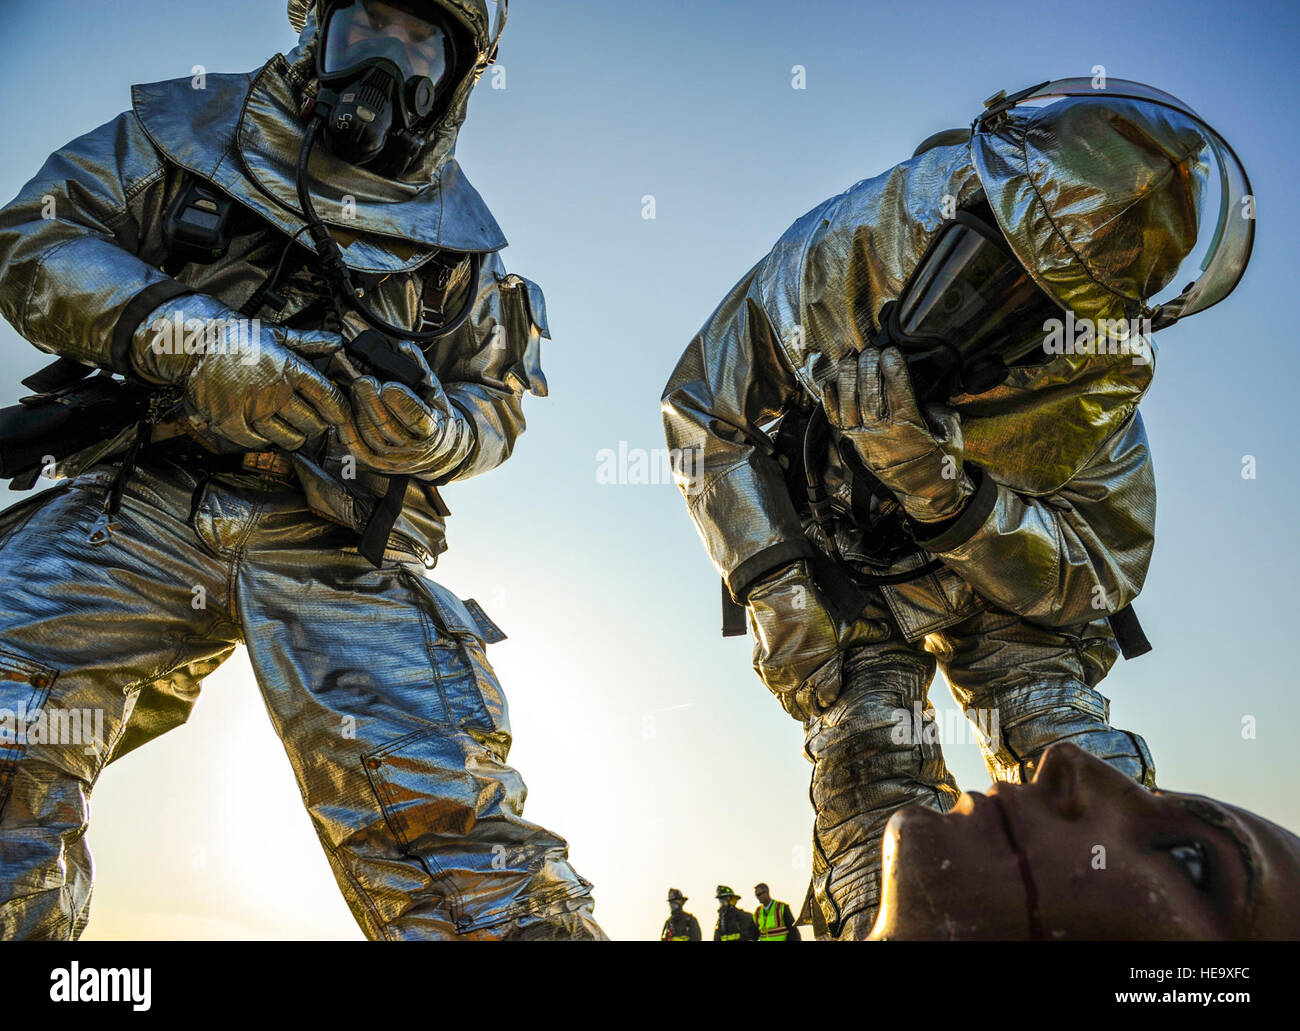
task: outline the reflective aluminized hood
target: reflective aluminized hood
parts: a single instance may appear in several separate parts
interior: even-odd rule
[[[1142,102],[1141,91],[1166,99],[1158,91],[1125,83],[1137,95],[1058,99],[1047,107],[993,111],[965,143],[960,132],[818,206],[793,225],[756,271],[763,306],[797,374],[814,398],[841,358],[866,346],[879,330],[881,309],[898,298],[927,249],[955,210],[984,195],[1012,249],[1045,289],[1082,318],[1136,317],[1171,278],[1196,243],[1208,140],[1219,164],[1223,188],[1220,219],[1199,286],[1156,310],[1176,316],[1203,309],[1232,290],[1249,256],[1254,222],[1238,225],[1236,201],[1250,190],[1244,172],[1220,137],[1172,97],[1178,110]],[[1003,383],[978,395],[958,395],[949,402],[961,413],[967,456],[995,472],[999,481],[1028,494],[1049,494],[1070,479],[1130,416],[1153,379],[1154,345],[1145,359],[1126,353],[1064,353],[1036,366],[1013,367]]]
[[[1196,243],[1207,172],[1203,155],[1208,145],[1190,118],[1175,110],[1120,97],[1101,96],[1064,98],[1041,108],[1021,107],[1006,111],[973,134],[971,157],[1000,228],[1020,261],[1046,291],[1077,317],[1096,320],[1138,318],[1149,300],[1167,286]]]
[[[1144,83],[1116,78],[1103,83],[1081,77],[1045,82],[1008,97],[1003,92],[986,102],[986,111],[973,122],[972,155],[995,214],[1010,245],[1041,285],[1078,314],[1098,318],[1125,313],[1149,318],[1155,331],[1226,299],[1242,279],[1251,255],[1255,232],[1255,202],[1248,176],[1232,146],[1207,122],[1180,99]],[[1218,173],[1218,205],[1197,278],[1172,299],[1152,306],[1150,297],[1168,283],[1195,241],[1209,157]],[[1028,106],[1056,100],[1045,109]]]
[[[301,111],[315,93],[316,20],[309,10],[296,48],[287,55],[276,55],[255,74],[208,74],[201,89],[188,78],[133,86],[133,109],[151,140],[172,162],[210,181],[291,236],[304,227],[296,193],[296,162],[305,127]],[[455,139],[476,74],[463,80],[438,136],[404,180],[389,179],[342,161],[318,145],[309,165],[311,193],[318,215],[335,230],[348,266],[362,272],[397,272],[421,266],[438,249],[468,252],[493,252],[505,247],[507,241],[486,204],[465,176],[454,157]],[[479,11],[478,25],[486,25],[486,9],[480,0],[467,6]],[[305,233],[298,240],[312,246]]]
[[[932,148],[823,203],[792,226],[757,271],[763,306],[784,347],[790,363],[814,398],[841,358],[868,345],[878,330],[881,308],[900,296],[911,274],[954,210],[981,197],[982,185],[971,158],[969,142]],[[1129,418],[1152,380],[1152,361],[1136,363],[1130,355],[1064,354],[1038,366],[1013,368],[1004,383],[979,395],[960,395],[949,402],[961,413],[967,457],[993,472],[998,481],[1026,494],[1046,494],[1058,489],[1084,466],[1104,440]]]

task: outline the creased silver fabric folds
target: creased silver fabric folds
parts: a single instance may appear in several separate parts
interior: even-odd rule
[[[246,453],[262,440],[231,420],[200,419],[221,407],[202,400],[162,420],[141,443],[130,428],[59,463],[60,486],[0,513],[0,710],[98,713],[104,732],[95,749],[16,731],[0,743],[0,937],[77,938],[88,916],[92,870],[85,840],[90,792],[106,763],[185,721],[205,677],[242,641],[336,880],[368,938],[599,939],[589,884],[569,866],[564,839],[523,819],[524,782],[506,761],[511,738],[505,700],[485,652],[502,635],[483,611],[426,578],[445,547],[446,509],[434,485],[481,475],[507,460],[524,428],[523,396],[548,392],[539,349],[549,332],[541,289],[502,264],[503,234],[452,156],[466,102],[495,42],[482,0],[444,0],[447,11],[467,27],[477,58],[458,85],[449,112],[406,181],[385,180],[316,151],[309,169],[313,196],[372,312],[400,327],[443,326],[465,306],[464,322],[421,349],[442,390],[439,413],[455,431],[447,448],[416,468],[387,471],[410,478],[378,569],[358,554],[359,535],[392,481],[358,463],[332,429],[297,420],[317,438],[291,453]],[[272,299],[263,290],[292,238],[309,247],[292,185],[306,107],[314,94],[315,15],[303,9],[298,47],[252,74],[211,76],[136,87],[133,108],[56,152],[0,215],[0,313],[41,350],[146,379],[120,352],[161,318],[184,323],[243,313],[279,345],[324,337],[333,346],[365,328],[354,314],[335,327],[328,286],[311,260],[290,261]],[[164,216],[193,177],[234,201],[234,232],[226,252],[208,264],[168,262]],[[266,354],[210,381],[234,394],[289,367],[284,355]],[[116,512],[105,511],[111,484],[132,444],[144,444]],[[284,414],[271,399],[229,405],[261,426]],[[136,309],[154,304],[159,283],[173,298],[147,314]],[[204,352],[203,360],[240,363],[246,355]]]
[[[877,339],[885,305],[897,301],[930,244],[959,209],[987,200],[1003,233],[1045,288],[1083,319],[1128,315],[1168,280],[1196,239],[1205,143],[1183,116],[1123,100],[1071,99],[1041,109],[1015,110],[972,143],[946,140],[828,200],[800,218],[736,285],[688,346],[662,393],[667,446],[695,455],[685,501],[711,559],[736,601],[744,604],[750,588],[797,559],[839,560],[858,573],[902,575],[938,558],[939,568],[905,582],[860,589],[854,604],[862,620],[884,620],[897,631],[887,643],[847,651],[841,694],[829,708],[805,720],[806,753],[813,765],[815,892],[822,926],[833,936],[865,937],[877,906],[880,832],[892,811],[914,801],[944,809],[955,796],[936,743],[897,739],[890,712],[916,704],[916,726],[927,722],[926,692],[937,661],[972,720],[991,712],[1001,720],[1002,736],[984,744],[989,773],[999,779],[1026,778],[1049,743],[1068,738],[1146,784],[1154,784],[1154,769],[1141,737],[1110,727],[1107,704],[1095,689],[1120,652],[1106,617],[1126,607],[1142,589],[1154,546],[1155,488],[1147,439],[1137,408],[1152,379],[1155,352],[1098,348],[1046,353],[1038,363],[1013,366],[1001,385],[948,400],[960,420],[964,463],[981,472],[982,517],[921,539],[923,548],[875,565],[852,512],[854,497],[834,433],[810,459],[832,511],[834,550],[792,493],[779,443],[783,425],[813,410],[846,357],[854,358]]]
[[[283,741],[316,833],[359,927],[372,939],[603,937],[591,916],[590,885],[568,865],[565,841],[522,817],[525,783],[506,761],[511,739],[505,700],[484,649],[504,636],[483,610],[430,580],[414,557],[391,552],[381,569],[342,549],[350,534],[306,509],[299,490],[238,475],[202,485],[194,474],[171,464],[141,468],[128,484],[115,531],[99,546],[88,540],[114,470],[104,466],[11,508],[0,519],[0,708],[53,724],[55,714],[99,714],[103,735],[73,742],[28,730],[0,748],[0,938],[76,939],[89,915],[92,864],[86,841],[90,793],[105,764],[186,720],[202,679],[244,642],[275,730]]]

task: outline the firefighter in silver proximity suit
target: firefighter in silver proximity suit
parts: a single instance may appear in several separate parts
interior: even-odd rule
[[[1249,194],[1244,174],[1223,140],[1176,99],[1138,84],[1061,80],[990,104],[973,129],[929,139],[911,159],[828,200],[800,219],[728,295],[687,349],[662,396],[667,443],[692,459],[680,473],[687,506],[733,603],[746,606],[756,672],[804,728],[815,812],[811,917],[823,936],[860,940],[870,932],[878,908],[881,833],[891,813],[913,802],[947,811],[959,795],[942,757],[927,691],[938,666],[975,727],[994,779],[1028,782],[1046,746],[1067,739],[1150,787],[1156,772],[1142,737],[1109,725],[1109,702],[1097,689],[1127,638],[1138,652],[1141,636],[1128,607],[1143,585],[1154,542],[1155,482],[1138,405],[1152,378],[1154,352],[1128,320],[1148,316],[1157,329],[1221,299],[1240,278],[1254,228],[1229,207]],[[1183,295],[1154,310],[1146,302],[1167,284],[1195,241],[1209,149],[1219,162],[1226,212],[1207,272]],[[1074,330],[1088,319],[1109,331],[1104,348]],[[1069,341],[1050,339],[1051,318],[1070,328]]]
[[[504,462],[524,428],[523,393],[546,394],[538,347],[548,332],[540,290],[501,265],[502,233],[452,155],[471,89],[493,60],[506,12],[476,0],[291,0],[289,13],[299,45],[253,72],[135,86],[132,109],[58,151],[0,215],[0,311],[30,342],[65,359],[46,373],[61,382],[100,368],[148,389],[148,415],[57,463],[59,484],[0,515],[0,709],[28,715],[0,744],[0,938],[76,939],[87,922],[93,875],[86,839],[89,794],[105,764],[186,720],[202,680],[243,642],[321,844],[354,917],[369,939],[601,939],[589,885],[569,864],[565,840],[523,818],[525,783],[506,761],[511,739],[505,700],[484,649],[504,636],[476,603],[461,600],[426,575],[445,545],[439,485],[481,474]],[[105,731],[88,745],[33,731],[37,713],[102,711]],[[400,335],[387,353],[408,378],[392,379],[342,346],[383,325]]]

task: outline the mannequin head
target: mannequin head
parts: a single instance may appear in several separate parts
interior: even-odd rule
[[[872,939],[1160,939],[1232,940],[1300,937],[1300,838],[1255,814],[1200,796],[1148,790],[1072,744],[1062,743],[1048,749],[1030,785],[997,784],[986,794],[964,793],[949,815],[914,806],[896,813],[885,830],[882,903]]]

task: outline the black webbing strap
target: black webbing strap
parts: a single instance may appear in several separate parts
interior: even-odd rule
[[[42,466],[33,466],[25,472],[13,478],[10,482],[8,486],[11,491],[26,491],[32,489],[42,473]]]
[[[735,602],[725,580],[720,580],[722,600],[722,637],[729,637],[743,636],[747,633],[748,625],[746,607]]]
[[[1123,656],[1127,660],[1140,656],[1152,650],[1152,646],[1146,636],[1131,603],[1107,618]]]
[[[133,337],[143,320],[159,306],[174,298],[195,293],[193,289],[173,279],[163,279],[141,290],[124,308],[114,329],[109,358],[112,369],[127,378],[137,378],[130,362],[130,351]]]
[[[381,566],[389,537],[395,524],[401,513],[410,476],[394,476],[389,479],[387,491],[376,505],[361,535],[358,552],[377,568]]]
[[[22,384],[38,394],[53,393],[82,380],[95,371],[94,367],[76,359],[64,356],[22,380]]]

